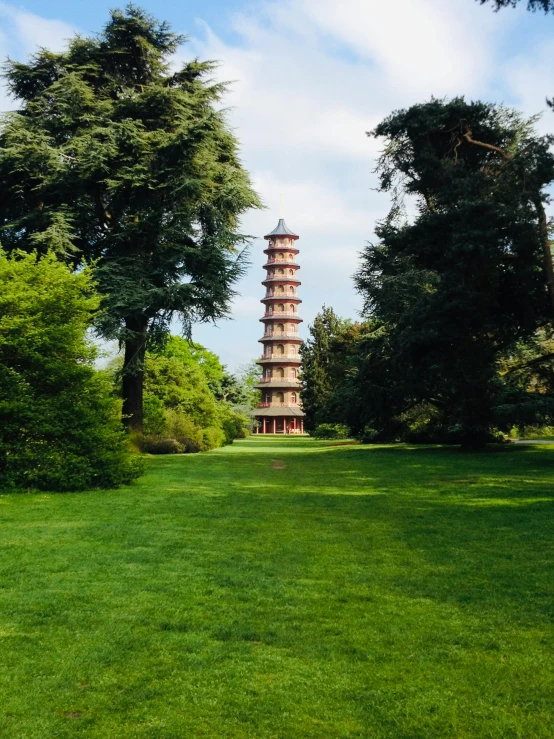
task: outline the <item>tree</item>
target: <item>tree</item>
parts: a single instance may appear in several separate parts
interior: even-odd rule
[[[15,253],[9,258],[0,250],[0,486],[66,491],[95,487],[112,487],[131,481],[142,469],[140,460],[126,448],[127,441],[119,419],[120,405],[113,397],[108,379],[93,368],[94,350],[86,339],[87,328],[100,303],[88,269],[74,274],[50,253],[39,260],[35,254]]]
[[[554,0],[527,0],[527,8],[531,11],[542,10],[546,13],[554,11]],[[497,11],[505,7],[516,7],[520,0],[478,0],[482,5],[491,2],[494,6],[496,11]]]
[[[231,404],[218,397],[217,393],[226,374],[217,356],[200,345],[191,343],[180,337],[171,336],[163,349],[147,355],[145,378],[145,422],[144,429],[147,437],[145,449],[149,451],[180,451],[201,451],[211,449],[246,435],[247,418],[235,412]],[[174,449],[159,444],[160,440],[173,442]],[[214,384],[214,376],[219,381]]]
[[[307,430],[314,430],[318,424],[330,421],[326,413],[327,402],[335,389],[335,379],[332,373],[333,359],[331,349],[333,342],[345,327],[345,322],[336,315],[332,308],[323,306],[321,311],[316,317],[313,324],[309,328],[309,337],[300,348],[300,355],[302,360],[301,371],[301,388],[302,405],[305,415],[304,423]]]
[[[259,203],[238,155],[238,145],[219,104],[226,86],[209,81],[215,63],[192,60],[173,72],[169,60],[184,38],[131,4],[124,11],[114,10],[101,35],[91,38],[75,37],[61,54],[41,49],[27,65],[9,60],[4,73],[11,93],[22,103],[19,110],[5,118],[0,137],[0,182],[4,248],[45,251],[47,245],[74,267],[84,258],[91,265],[104,301],[96,326],[104,337],[118,339],[125,349],[123,373],[123,412],[128,428],[141,430],[145,351],[165,338],[173,316],[178,316],[187,331],[193,321],[214,321],[227,314],[235,283],[245,268],[245,237],[238,231],[239,216]]]
[[[530,338],[554,317],[553,301],[552,258],[544,213],[545,187],[554,177],[554,159],[548,150],[552,138],[535,136],[531,121],[525,121],[515,112],[493,105],[455,99],[449,102],[436,100],[395,113],[377,126],[372,135],[385,139],[385,150],[379,162],[381,190],[393,193],[392,212],[378,227],[379,244],[366,246],[355,282],[365,301],[365,313],[376,321],[376,329],[364,347],[367,354],[360,370],[360,386],[377,406],[376,410],[366,401],[368,422],[381,424],[378,430],[392,432],[395,422],[423,403],[431,403],[443,428],[456,429],[464,445],[478,446],[486,443],[495,419],[495,405],[502,395],[497,369],[500,358],[508,355],[517,344]],[[416,196],[418,212],[412,223],[403,214],[403,195]]]
[[[221,384],[225,375],[225,369],[216,354],[200,344],[185,339],[179,336],[171,335],[164,344],[162,352],[164,356],[177,359],[186,366],[192,366],[196,369],[200,370],[211,392],[217,396],[219,392]]]
[[[261,391],[255,387],[260,382],[260,369],[255,360],[251,362],[240,366],[235,374],[225,374],[226,381],[223,386],[222,391],[222,398],[228,402],[234,407],[244,412],[248,413],[259,405],[261,398]]]

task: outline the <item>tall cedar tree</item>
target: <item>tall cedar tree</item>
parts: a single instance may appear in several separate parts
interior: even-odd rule
[[[530,122],[525,122],[514,112],[492,105],[455,99],[450,102],[436,100],[395,113],[378,126],[372,134],[386,142],[379,166],[381,190],[393,193],[392,213],[378,228],[379,245],[366,247],[356,281],[365,302],[365,311],[381,324],[361,372],[367,399],[378,399],[380,431],[391,418],[422,402],[432,402],[439,408],[446,426],[458,428],[465,445],[482,445],[487,440],[494,416],[495,397],[498,393],[497,364],[501,356],[507,356],[517,342],[527,339],[554,316],[554,282],[544,206],[547,199],[543,189],[554,177],[554,159],[548,150],[552,137],[536,137]],[[401,215],[403,194],[416,197],[419,214],[411,224]],[[371,409],[369,421],[374,425],[376,412]]]
[[[307,430],[314,430],[317,425],[327,421],[326,413],[327,403],[335,388],[335,384],[331,372],[332,361],[331,348],[333,342],[344,328],[344,322],[334,313],[333,309],[323,306],[321,311],[316,317],[313,324],[309,328],[310,336],[303,344],[300,350],[301,360],[302,403],[305,414],[305,426]]]
[[[177,315],[189,331],[191,322],[215,320],[227,314],[235,283],[245,269],[245,237],[238,232],[238,218],[248,209],[260,204],[238,156],[238,144],[218,103],[227,86],[209,81],[215,63],[192,60],[176,71],[170,66],[171,56],[185,39],[132,4],[114,12],[100,36],[92,38],[75,37],[61,54],[42,49],[27,65],[9,60],[4,73],[10,90],[22,106],[4,119],[0,139],[0,182],[4,249],[51,250],[74,266],[83,259],[94,266],[94,277],[105,298],[97,327],[104,338],[117,339],[125,348],[123,376],[123,413],[129,428],[141,430],[145,350],[166,334],[172,318]]]

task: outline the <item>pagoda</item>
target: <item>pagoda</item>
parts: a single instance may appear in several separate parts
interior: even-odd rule
[[[298,328],[302,320],[298,315],[298,307],[301,302],[297,292],[300,282],[297,278],[298,265],[296,261],[298,236],[288,229],[282,217],[276,228],[264,237],[268,242],[266,250],[267,260],[264,266],[266,276],[263,282],[266,292],[261,302],[265,305],[265,313],[260,320],[264,326],[264,334],[260,341],[263,347],[263,354],[257,362],[262,367],[262,378],[256,387],[262,390],[262,401],[254,413],[257,424],[257,433],[272,434],[296,434],[303,433],[304,414],[301,408],[299,391],[300,387],[299,376],[300,361],[299,349],[302,342],[298,334]]]

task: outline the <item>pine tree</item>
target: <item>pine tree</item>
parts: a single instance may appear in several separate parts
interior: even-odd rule
[[[301,393],[303,409],[305,413],[305,429],[310,430],[315,429],[316,425],[328,420],[325,415],[326,404],[335,389],[335,383],[332,372],[332,348],[333,342],[344,327],[344,322],[334,313],[333,309],[323,306],[321,312],[317,315],[309,329],[310,336],[303,344],[300,351],[302,360],[301,371],[302,388]]]
[[[123,11],[115,10],[99,37],[73,39],[62,54],[41,49],[28,64],[9,61],[4,72],[11,92],[21,103],[19,110],[5,118],[0,137],[0,184],[4,249],[43,250],[50,248],[73,266],[84,260],[94,266],[94,277],[104,298],[97,326],[103,337],[118,340],[125,348],[123,375],[124,415],[130,428],[141,430],[145,350],[163,339],[174,316],[178,316],[187,332],[194,321],[213,321],[226,315],[233,293],[233,285],[245,270],[245,237],[239,233],[239,216],[259,203],[238,155],[238,145],[219,103],[226,87],[210,80],[215,63],[192,60],[174,72],[169,61],[184,38],[131,4]]]

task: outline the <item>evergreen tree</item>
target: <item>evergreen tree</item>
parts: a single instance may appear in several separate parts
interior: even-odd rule
[[[83,258],[94,267],[94,275],[104,299],[97,327],[104,337],[118,339],[125,348],[123,375],[123,412],[130,429],[141,430],[145,351],[164,337],[174,315],[179,317],[188,331],[192,322],[215,320],[227,314],[235,283],[245,268],[244,237],[238,232],[238,219],[247,209],[260,205],[239,159],[237,142],[219,105],[225,86],[209,80],[215,63],[192,60],[174,72],[169,61],[183,38],[131,4],[124,11],[114,10],[101,35],[91,38],[75,37],[63,53],[40,50],[28,64],[9,61],[4,72],[11,92],[22,104],[18,111],[5,117],[0,137],[0,203],[5,249],[44,250],[48,246],[69,263],[77,266]]]
[[[319,423],[327,422],[326,405],[335,388],[335,382],[332,371],[333,364],[332,351],[332,344],[343,329],[345,324],[335,313],[332,308],[323,306],[321,311],[316,317],[313,324],[309,328],[309,338],[301,345],[300,353],[302,361],[301,370],[301,378],[302,386],[301,393],[303,409],[305,413],[305,430],[314,430]]]
[[[495,417],[495,406],[503,397],[497,371],[500,358],[508,355],[517,344],[528,339],[554,316],[554,284],[544,205],[548,198],[543,189],[554,177],[554,159],[548,150],[552,138],[535,136],[531,122],[523,121],[515,112],[496,106],[456,99],[450,102],[436,100],[394,113],[372,132],[387,142],[379,164],[381,190],[393,193],[393,206],[388,218],[378,227],[379,244],[366,247],[356,281],[365,302],[365,312],[376,321],[376,328],[364,345],[365,356],[359,373],[360,395],[365,401],[366,421],[383,433],[393,434],[394,423],[422,403],[432,403],[444,427],[457,430],[465,445],[485,444]],[[419,214],[410,224],[401,211],[403,194],[416,196]]]

